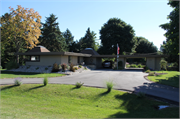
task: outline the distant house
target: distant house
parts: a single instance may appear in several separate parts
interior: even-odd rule
[[[118,56],[116,55],[100,55],[95,51],[91,48],[87,48],[80,52],[81,53],[67,52],[50,52],[49,50],[42,46],[37,46],[25,53],[15,53],[15,55],[24,55],[27,57],[26,61],[26,65],[52,66],[54,63],[61,64],[63,63],[68,64],[72,63],[75,65],[82,64],[83,62],[92,69],[95,69],[102,68],[102,58],[115,58]],[[125,68],[126,59],[129,58],[146,58],[146,66],[147,66],[152,69],[156,70],[160,70],[160,66],[159,64],[162,57],[168,57],[165,55],[154,55],[145,54],[141,55],[119,55],[118,60],[119,62],[121,59],[123,67]]]
[[[48,66],[52,65],[51,66],[55,63],[60,64],[64,63],[67,64],[73,63],[75,65],[82,64],[83,62],[87,65],[93,69],[100,68],[102,63],[101,62],[101,58],[96,58],[91,56],[93,56],[100,55],[97,52],[90,48],[87,48],[80,53],[68,52],[50,52],[49,50],[42,46],[37,46],[25,53],[16,53],[16,55],[25,55],[27,57],[26,61],[26,65]]]

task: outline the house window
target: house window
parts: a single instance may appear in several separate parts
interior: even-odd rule
[[[72,63],[71,62],[72,57],[70,56],[68,56],[68,63]]]
[[[26,60],[27,59],[26,61],[37,62],[41,61],[40,60],[40,56],[27,56]]]

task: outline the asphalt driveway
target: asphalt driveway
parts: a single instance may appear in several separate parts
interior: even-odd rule
[[[145,79],[144,76],[148,74],[147,73],[143,73],[142,70],[123,70],[119,71],[110,69],[104,69],[102,70],[97,70],[85,71],[81,73],[75,73],[77,74],[61,77],[57,77],[49,78],[49,83],[62,84],[75,84],[76,82],[80,82],[84,83],[85,86],[104,87],[106,87],[106,82],[109,81],[113,81],[114,85],[114,89],[123,90],[128,91],[143,92],[147,94],[163,98],[177,102],[179,102],[179,88],[176,88],[159,84],[151,82]],[[26,78],[22,79],[23,83],[41,83],[43,82],[43,78]],[[14,79],[0,79],[0,84],[12,84],[14,83]]]

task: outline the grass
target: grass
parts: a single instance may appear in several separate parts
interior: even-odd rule
[[[51,73],[43,73],[45,74],[41,73],[36,73],[22,72],[17,72],[5,71],[1,70],[1,74],[0,75],[1,79],[8,78],[15,78],[19,77],[24,78],[37,78],[52,77],[58,77],[66,75],[65,74]]]
[[[1,107],[0,105],[1,113],[1,118],[147,118],[145,117],[152,118],[168,118],[172,117],[177,118],[179,117],[179,107],[173,107],[165,109],[159,110],[155,109],[154,106],[163,105],[168,104],[163,102],[158,102],[151,99],[145,98],[139,99],[135,94],[131,94],[123,92],[116,90],[112,90],[111,93],[105,93],[108,91],[105,89],[87,87],[81,86],[83,87],[77,89],[74,85],[70,85],[50,84],[44,87],[43,84],[24,84],[20,86],[15,86],[9,85],[1,86]]]
[[[156,76],[148,76],[147,78],[152,81],[154,82],[158,82],[158,83],[171,86],[176,87],[180,88],[179,87],[179,78],[180,72],[176,71],[162,71],[164,72],[160,71],[154,71],[157,73],[166,73],[168,74],[164,74]],[[151,72],[153,72],[152,70]]]

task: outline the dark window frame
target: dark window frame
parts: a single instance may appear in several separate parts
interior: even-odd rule
[[[29,62],[40,62],[40,56],[41,55],[27,55],[30,56],[30,59],[25,61]],[[37,57],[35,56],[39,57],[39,59],[37,60],[31,60],[32,56],[33,56]]]

